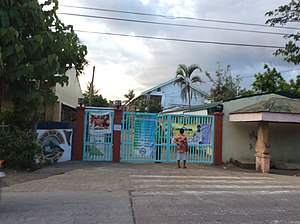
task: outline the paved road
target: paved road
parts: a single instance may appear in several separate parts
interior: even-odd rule
[[[235,169],[223,169],[219,167],[189,164],[188,169],[177,169],[175,164],[123,164],[101,163],[90,164],[86,163],[71,163],[66,166],[62,166],[46,168],[42,172],[48,173],[56,169],[61,173],[65,170],[66,172],[62,174],[18,184],[4,188],[0,209],[0,223],[82,223],[86,224],[93,223],[147,224],[182,223],[300,223],[300,177],[269,174],[261,174],[250,171]]]

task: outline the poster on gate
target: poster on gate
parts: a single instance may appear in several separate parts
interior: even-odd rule
[[[174,139],[179,133],[179,131],[182,127],[185,131],[184,134],[188,139],[188,143],[191,144],[197,144],[197,142],[195,138],[194,139],[194,134],[197,130],[197,125],[199,124],[191,124],[185,125],[177,123],[173,123],[172,126],[172,134],[171,132],[172,139],[172,143]],[[210,144],[211,142],[211,124],[201,124],[201,128],[200,131],[202,135],[202,144]]]
[[[156,124],[156,115],[149,115],[145,116],[143,115],[139,115],[141,116],[136,116],[134,120],[134,156],[139,157],[153,157],[154,153],[155,136]]]
[[[112,131],[112,122],[111,113],[109,112],[94,112],[89,114],[89,134],[94,135],[98,134],[111,133]]]

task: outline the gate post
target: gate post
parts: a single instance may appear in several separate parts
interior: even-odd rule
[[[122,109],[117,108],[115,109],[114,110],[114,121],[113,138],[113,155],[112,162],[120,162],[120,158],[121,142],[121,134],[122,116]]]
[[[84,121],[85,111],[85,107],[79,106],[81,107],[77,107],[76,116],[75,129],[73,137],[73,156],[72,160],[82,160],[83,149],[84,133]]]
[[[209,114],[214,116],[214,165],[217,166],[221,165],[222,163],[222,135],[223,119],[224,113],[222,112],[213,112]]]

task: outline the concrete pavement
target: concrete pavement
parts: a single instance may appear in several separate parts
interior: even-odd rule
[[[189,164],[188,169],[177,169],[176,164],[130,163],[122,163],[118,164],[110,163],[67,162],[42,169],[38,171],[40,178],[26,182],[14,184],[3,189],[2,199],[0,207],[0,223],[136,223],[140,224],[155,223],[300,223],[300,177],[270,174],[261,174],[253,171],[239,169],[234,167],[227,169],[207,165]],[[46,178],[42,178],[44,173]]]

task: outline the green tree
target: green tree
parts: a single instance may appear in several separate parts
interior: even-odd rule
[[[291,79],[289,83],[289,86],[290,92],[295,94],[300,95],[300,75],[297,75],[296,78],[296,80]]]
[[[125,99],[126,97],[125,103],[127,103],[133,99],[135,96],[133,88],[132,90],[130,90],[129,89],[128,94],[124,94]]]
[[[162,108],[163,109],[160,102],[154,99],[150,99],[149,97],[142,97],[138,99],[137,99],[135,103],[136,111],[141,112],[155,113],[159,113],[162,112]]]
[[[0,2],[0,48],[0,107],[3,99],[10,102],[14,105],[10,122],[14,125],[23,128],[35,129],[38,122],[41,108],[44,102],[55,102],[57,99],[51,88],[55,86],[57,83],[63,85],[68,83],[68,79],[65,73],[70,67],[75,67],[78,75],[82,73],[84,67],[87,63],[84,56],[88,53],[86,46],[80,43],[79,39],[75,33],[72,26],[65,26],[59,19],[56,13],[58,6],[58,0],[48,0],[41,4],[36,0],[5,0]]]
[[[253,90],[257,93],[274,92],[285,91],[289,91],[289,85],[275,68],[270,68],[265,64],[263,68],[267,70],[263,73],[254,74],[255,80],[252,84]]]
[[[103,107],[107,107],[109,106],[109,102],[100,94],[97,93],[99,93],[99,89],[97,90],[94,85],[91,85],[91,82],[88,82],[87,86],[87,90],[83,93],[84,99],[84,104],[87,106]],[[92,95],[93,96],[90,96],[90,92],[91,88],[93,88]],[[90,98],[90,97],[91,97],[91,101]],[[91,102],[91,105],[90,103]]]
[[[208,98],[210,100],[214,102],[217,102],[233,98],[239,96],[241,90],[240,83],[242,81],[241,77],[237,76],[234,78],[231,74],[231,67],[232,66],[228,65],[224,68],[221,68],[220,64],[218,62],[218,67],[216,70],[214,75],[215,79],[214,79],[210,73],[206,72],[207,77],[208,77],[213,84],[210,90],[210,94]]]
[[[285,5],[281,6],[280,6],[276,9],[272,11],[267,12],[265,15],[271,17],[271,18],[266,21],[266,24],[270,24],[270,26],[274,26],[278,24],[282,26],[284,26],[289,23],[299,23],[300,19],[300,2],[298,1],[292,0],[291,2]],[[295,64],[299,64],[300,62],[300,49],[298,44],[296,43],[299,41],[300,37],[300,33],[297,31],[294,33],[284,35],[284,38],[288,40],[288,41],[285,46],[284,49],[279,49],[274,52],[275,56],[282,55],[285,61],[294,63]]]
[[[202,71],[200,67],[198,65],[194,64],[193,64],[188,67],[187,66],[183,64],[179,64],[176,72],[176,76],[175,85],[179,85],[181,88],[181,96],[182,100],[187,101],[188,99],[189,109],[190,111],[191,109],[191,100],[194,94],[195,98],[196,96],[194,90],[191,86],[192,84],[201,83],[203,82],[200,77],[201,76],[195,75],[193,75],[193,72],[196,70]]]

